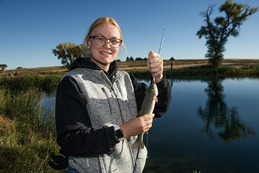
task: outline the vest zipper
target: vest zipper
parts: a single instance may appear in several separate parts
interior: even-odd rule
[[[102,89],[106,96],[108,103],[110,111],[111,116],[112,114],[112,108],[111,110],[112,107],[110,102],[108,98],[109,98],[107,93],[103,87]]]
[[[121,117],[122,123],[126,123],[125,122],[123,118],[120,104],[118,100],[117,94],[116,93],[113,87],[111,87],[111,89],[113,92],[115,96],[119,109]]]

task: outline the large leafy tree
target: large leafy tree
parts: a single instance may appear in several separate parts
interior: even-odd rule
[[[200,30],[195,34],[200,38],[205,37],[206,41],[206,46],[209,47],[205,57],[209,59],[209,63],[215,68],[219,68],[223,59],[223,53],[225,50],[225,46],[230,36],[236,37],[239,35],[240,27],[243,23],[243,22],[247,20],[248,16],[249,16],[257,12],[259,8],[251,8],[250,6],[240,3],[233,3],[232,0],[228,0],[219,7],[219,12],[224,12],[225,16],[216,17],[212,22],[211,16],[213,12],[214,4],[213,6],[209,6],[206,12],[201,13],[201,16],[204,17],[205,26],[201,26]]]
[[[75,43],[67,42],[62,43],[62,42],[58,45],[55,47],[57,48],[52,50],[52,51],[55,56],[58,56],[58,59],[61,59],[61,63],[66,66],[69,67],[70,64],[76,59],[80,57],[84,57],[86,53],[86,50],[84,45],[83,44],[77,45]]]

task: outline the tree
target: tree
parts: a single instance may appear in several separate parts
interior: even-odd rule
[[[134,61],[134,58],[131,56],[129,60],[130,61]]]
[[[170,61],[174,61],[175,59],[176,58],[172,57],[171,56]]]
[[[215,18],[214,21],[211,21],[211,15],[213,11],[214,6],[209,6],[206,12],[201,13],[201,16],[205,18],[204,21],[206,24],[205,26],[201,26],[200,30],[195,34],[200,38],[205,37],[206,41],[206,46],[209,47],[205,57],[209,59],[209,63],[215,68],[219,68],[223,59],[223,53],[225,50],[225,46],[230,36],[236,37],[239,35],[240,27],[247,18],[249,16],[257,12],[259,9],[258,7],[254,8],[250,8],[250,6],[242,4],[234,3],[230,0],[228,0],[219,7],[219,12],[225,12],[225,17],[220,16]]]
[[[68,42],[64,42],[66,43],[58,43],[60,44],[55,47],[57,48],[52,50],[52,51],[55,56],[58,56],[58,59],[61,59],[61,63],[66,66],[69,67],[70,64],[76,59],[80,57],[83,57],[87,55],[87,51],[88,51],[84,45],[83,44],[77,45],[74,43]]]
[[[135,61],[143,60],[141,57],[137,57],[136,56]]]
[[[134,59],[131,55],[131,57],[127,57],[126,60],[127,61],[134,61]]]
[[[2,66],[1,69],[2,72],[5,72],[6,66]]]

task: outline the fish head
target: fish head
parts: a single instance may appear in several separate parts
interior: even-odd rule
[[[150,85],[150,90],[152,91],[150,91],[152,96],[155,98],[156,96],[157,98],[158,93],[158,89],[156,83],[152,81]]]

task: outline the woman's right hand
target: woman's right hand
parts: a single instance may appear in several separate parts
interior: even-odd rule
[[[125,123],[121,125],[120,126],[124,134],[124,137],[127,138],[131,136],[135,136],[146,132],[152,127],[153,117],[154,119],[154,114],[146,114],[140,117],[134,118]]]

